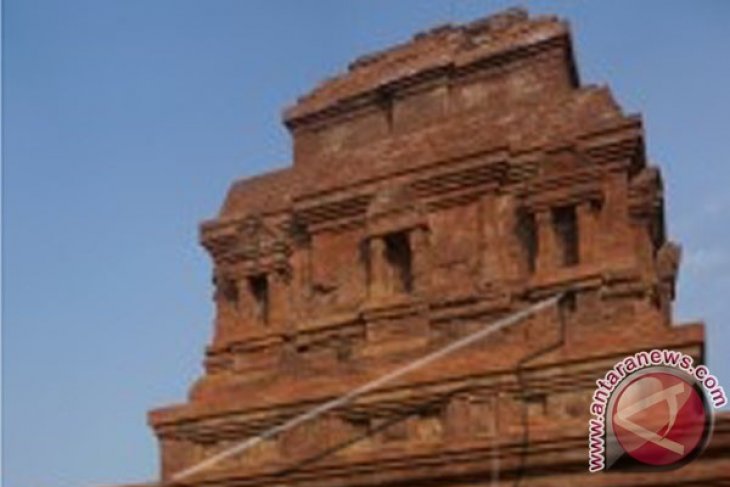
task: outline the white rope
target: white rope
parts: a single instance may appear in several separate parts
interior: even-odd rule
[[[435,351],[359,387],[341,396],[317,406],[306,412],[268,430],[257,436],[247,439],[173,475],[171,481],[176,482],[206,469],[224,460],[241,453],[280,433],[293,428],[318,416],[349,403],[353,400],[428,364],[522,320],[532,314],[556,303],[562,296],[558,295],[536,303],[525,309],[503,318],[473,333],[454,341],[440,349]]]

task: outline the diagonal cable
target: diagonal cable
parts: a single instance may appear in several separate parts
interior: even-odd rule
[[[279,425],[273,427],[254,437],[249,438],[173,475],[170,481],[177,482],[209,468],[233,456],[241,454],[266,440],[337,408],[347,404],[358,398],[410,373],[503,329],[514,324],[531,315],[556,303],[561,299],[562,295],[557,295],[534,304],[501,319],[481,329],[454,341],[443,347],[397,369],[371,381],[345,394],[313,408]]]

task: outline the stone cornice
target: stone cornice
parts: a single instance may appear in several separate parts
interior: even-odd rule
[[[529,19],[524,11],[512,10],[462,26],[447,26],[417,36],[410,42],[384,52],[367,56],[352,64],[348,73],[328,80],[284,112],[284,121],[290,129],[297,130],[300,126],[318,124],[369,106],[380,106],[384,96],[395,97],[429,83],[458,83],[460,79],[495,68],[502,70],[511,64],[552,49],[559,49],[564,53],[574,85],[578,83],[567,26],[564,22],[552,17]]]
[[[404,480],[409,486],[420,481],[431,483],[435,480],[462,485],[492,478],[495,461],[499,463],[499,480],[514,482],[521,474],[524,466],[529,465],[531,471],[551,475],[558,485],[606,486],[606,479],[587,472],[586,435],[584,431],[576,432],[573,428],[560,431],[553,429],[534,433],[529,445],[525,445],[520,431],[500,436],[497,445],[491,437],[462,441],[451,447],[439,448],[429,445],[405,449],[396,447],[385,448],[368,460],[327,460],[299,465],[293,470],[290,465],[272,465],[247,475],[235,470],[211,471],[189,481],[172,485],[193,485],[247,487],[278,484],[281,480],[280,472],[287,472],[286,484],[302,487],[343,487],[356,475],[360,486],[400,485]],[[730,481],[730,472],[722,455],[730,446],[730,416],[723,414],[718,418],[714,437],[701,460],[683,467],[681,479],[675,474],[647,476],[645,472],[627,472],[613,473],[610,479],[611,485],[629,485],[647,487],[669,486],[694,487],[723,484]],[[553,434],[549,439],[543,437],[549,433]]]
[[[434,208],[439,206],[438,199],[442,196],[447,203],[449,194],[474,188],[483,192],[485,185],[498,186],[502,192],[515,188],[519,193],[526,190],[521,184],[533,180],[550,151],[549,147],[534,148],[527,151],[516,151],[507,146],[503,146],[461,155],[448,160],[440,159],[405,172],[383,175],[374,180],[366,180],[344,185],[335,191],[309,193],[297,196],[288,208],[266,217],[275,219],[285,217],[294,218],[302,224],[315,226],[326,223],[324,227],[337,227],[348,221],[361,225],[369,202],[381,181],[389,180],[391,184],[407,184],[413,188],[418,197],[427,200]],[[628,117],[620,123],[607,126],[598,131],[585,133],[576,137],[572,149],[592,165],[619,169],[626,164],[643,164],[643,144],[641,119],[637,117]],[[249,214],[234,218],[225,218],[206,221],[200,227],[200,239],[204,246],[209,247],[217,241],[223,245],[234,237],[236,226],[247,219]],[[548,182],[540,182],[558,187],[569,185],[564,173]],[[530,190],[540,190],[533,182]],[[580,171],[576,174],[567,176],[580,178]]]
[[[531,373],[541,378],[543,388],[551,388],[547,375],[558,381],[563,372],[554,373],[572,364],[582,370],[588,366],[593,375],[591,381],[595,381],[597,369],[605,371],[617,360],[626,355],[661,343],[661,347],[692,350],[701,347],[704,333],[701,325],[685,326],[639,333],[630,347],[624,345],[619,348],[606,346],[601,350],[573,346],[526,368]],[[228,404],[227,409],[219,409],[220,405],[193,402],[183,406],[174,406],[150,412],[149,417],[150,424],[157,430],[164,429],[193,420],[202,421],[208,418],[223,418],[228,415],[243,413],[252,417],[283,414],[296,414],[291,408],[305,408],[325,402],[331,397],[322,395],[323,387],[314,385],[309,395],[316,394],[312,397],[299,397],[295,403],[277,403],[272,396],[267,399],[267,404],[259,406],[250,405],[246,406]],[[514,376],[516,361],[530,351],[523,350],[521,355],[499,358],[509,363],[496,366],[485,362],[480,368],[472,366],[468,373],[451,371],[448,366],[429,379],[416,377],[406,384],[398,384],[376,391],[356,402],[368,404],[368,397],[397,397],[402,391],[427,391],[434,387],[443,393],[445,388],[455,390],[465,380],[473,381],[480,376],[489,383],[499,377],[517,387],[512,379],[505,379]],[[368,378],[350,376],[345,378],[349,387]],[[600,341],[601,330],[597,329],[590,339]],[[441,365],[454,361],[454,365],[464,358],[455,357]],[[575,373],[575,369],[564,373],[566,378]],[[350,390],[340,384],[340,392]],[[505,391],[513,389],[505,385]]]

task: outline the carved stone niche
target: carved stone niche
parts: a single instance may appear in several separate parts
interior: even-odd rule
[[[275,272],[286,279],[290,271],[290,265],[289,260],[295,246],[306,240],[306,236],[298,224],[289,216],[270,221],[266,221],[258,215],[252,215],[245,218],[238,226],[235,238],[227,251],[225,262],[229,267],[237,269],[246,274],[253,274],[257,272]]]
[[[402,297],[424,289],[428,263],[428,234],[426,214],[423,208],[407,186],[386,187],[375,195],[367,211],[367,240],[366,245],[368,270],[369,298],[376,301],[385,300],[398,296]]]
[[[409,418],[409,428],[408,437],[414,441],[421,443],[430,443],[443,441],[444,436],[444,423],[443,414],[440,408],[432,408],[420,412],[414,415]]]
[[[338,427],[337,445],[341,447],[337,449],[336,454],[346,456],[356,456],[365,454],[380,446],[380,439],[377,434],[377,421],[367,412],[361,411],[357,412],[351,411],[345,411]]]
[[[282,433],[279,440],[279,453],[282,459],[293,462],[302,461],[315,458],[324,454],[336,454],[335,452],[346,445],[354,433],[348,423],[335,415],[329,414],[312,419]]]
[[[383,445],[403,442],[409,439],[409,417],[401,416],[397,416],[374,417],[371,422],[373,430],[377,432],[376,437],[377,441]]]
[[[570,422],[576,423],[581,427],[585,427],[589,418],[590,406],[594,390],[591,388],[584,388],[554,393],[548,397],[548,409],[549,419],[553,421]]]
[[[214,346],[222,344],[228,341],[232,336],[235,331],[235,327],[238,320],[239,306],[238,300],[239,296],[238,285],[235,279],[223,273],[219,272],[213,276],[213,282],[215,290],[213,298],[216,306],[216,311],[213,342]]]
[[[242,276],[220,272],[213,278],[216,289],[214,296],[217,310],[216,315],[216,343],[224,342],[235,337],[243,331],[250,331],[256,326],[261,327],[267,324],[270,310],[272,274],[266,270],[258,270]]]
[[[462,438],[494,435],[497,428],[497,403],[496,396],[490,397],[477,392],[466,394],[461,394],[453,397],[448,403],[444,411],[445,435],[451,438]]]
[[[267,225],[265,225],[263,219],[259,216],[253,215],[244,219],[238,227],[238,237],[235,246],[235,253],[241,258],[245,260],[253,260],[258,258],[264,254],[269,253],[274,246],[280,241],[279,235]]]
[[[214,345],[222,345],[231,340],[250,335],[265,334],[288,313],[288,292],[292,271],[289,259],[296,244],[291,233],[297,233],[293,228],[293,224],[288,217],[274,221],[264,221],[261,217],[254,215],[246,218],[238,226],[235,237],[230,240],[224,256],[216,267],[214,278],[216,290],[214,298],[217,307]]]

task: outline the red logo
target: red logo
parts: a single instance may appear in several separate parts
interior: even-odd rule
[[[653,369],[631,380],[620,391],[613,402],[613,406],[609,412],[614,435],[624,453],[643,465],[668,468],[677,467],[693,459],[703,448],[709,433],[711,422],[711,412],[698,385],[690,377],[675,371],[667,371],[663,369]]]

